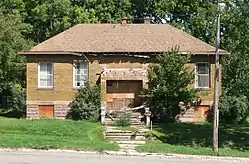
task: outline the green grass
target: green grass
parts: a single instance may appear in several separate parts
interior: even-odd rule
[[[214,155],[212,148],[212,124],[161,124],[154,127],[153,135],[157,139],[149,142],[142,146],[137,147],[137,150],[141,152],[147,152],[170,153],[186,154],[207,155]],[[249,124],[245,124],[236,126],[232,125],[220,126],[219,137],[219,156],[230,156],[249,157]]]
[[[0,147],[21,148],[47,149],[51,148],[58,149],[56,148],[64,149],[87,150],[115,150],[118,148],[117,145],[112,144],[104,140],[102,133],[102,128],[100,124],[86,121],[59,120],[48,119],[34,120],[22,120],[14,119],[0,118]]]

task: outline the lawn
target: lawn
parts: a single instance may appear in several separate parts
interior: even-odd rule
[[[21,148],[47,149],[51,148],[58,149],[56,148],[64,149],[87,150],[116,150],[118,147],[115,145],[104,140],[102,133],[102,128],[100,124],[86,121],[59,120],[48,119],[34,120],[23,120],[4,118],[0,118],[0,147]]]
[[[188,154],[205,155],[214,155],[212,148],[212,124],[182,124],[161,124],[154,127],[152,134],[156,139],[142,146],[137,147],[137,150],[141,152],[147,152],[170,153]],[[219,135],[219,156],[232,156],[249,157],[249,127],[248,123],[243,125],[234,126],[232,125],[220,126]]]

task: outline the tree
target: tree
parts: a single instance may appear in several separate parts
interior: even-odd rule
[[[219,106],[220,114],[220,120],[222,123],[237,124],[245,122],[246,119],[249,114],[249,107],[248,98],[245,96],[237,96],[235,95],[231,96],[227,96],[225,95],[221,97],[221,102]]]
[[[188,87],[194,82],[194,72],[187,67],[187,63],[190,62],[190,56],[186,55],[182,55],[178,53],[178,51],[174,51],[168,52],[158,56],[157,59],[158,64],[152,64],[149,69],[149,87],[146,93],[149,98],[148,100],[153,114],[156,118],[163,119],[168,118],[172,119],[178,114],[180,110],[178,106],[179,102],[183,101],[184,102],[189,102],[196,98],[196,93],[199,91],[192,87]]]
[[[29,40],[25,38],[23,34],[28,31],[28,26],[21,21],[21,15],[17,12],[5,12],[5,15],[2,11],[6,10],[0,10],[0,69],[0,97],[1,101],[9,99],[9,103],[5,106],[1,105],[1,108],[4,108],[4,112],[15,112],[17,117],[22,117],[24,109],[23,106],[26,103],[21,100],[25,99],[24,90],[21,88],[25,86],[25,61],[23,56],[16,54],[20,51],[28,48],[30,44]],[[16,98],[20,98],[19,95],[23,98],[17,100]]]

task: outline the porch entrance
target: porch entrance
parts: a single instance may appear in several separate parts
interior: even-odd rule
[[[142,105],[141,99],[139,98],[139,94],[141,93],[143,85],[143,81],[141,80],[107,80],[106,83],[106,106],[108,110],[120,110],[126,107],[132,108],[135,107]]]

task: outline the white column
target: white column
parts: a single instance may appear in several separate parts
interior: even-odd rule
[[[105,122],[106,110],[105,106],[101,106],[101,123],[104,124]]]

